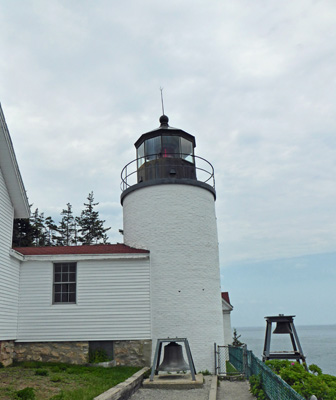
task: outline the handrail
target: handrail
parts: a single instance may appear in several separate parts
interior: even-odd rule
[[[205,175],[204,179],[195,178],[196,180],[201,182],[206,183],[215,188],[214,168],[210,162],[205,159],[201,157],[189,154],[181,153],[166,153],[165,156],[174,156],[172,157],[167,157],[171,160],[181,160],[187,161],[190,165],[189,167],[194,169],[198,172],[200,172]],[[122,192],[138,182],[130,183],[130,181],[138,171],[138,167],[139,161],[142,161],[141,166],[148,162],[159,159],[166,158],[160,153],[156,153],[136,158],[125,165],[121,172],[121,182],[120,187]],[[200,167],[196,165],[196,160],[201,163],[206,164]],[[169,164],[172,168],[181,166],[179,164],[175,165],[173,164]],[[186,159],[187,157],[191,157],[194,162],[191,162]],[[186,164],[184,167],[188,167]]]

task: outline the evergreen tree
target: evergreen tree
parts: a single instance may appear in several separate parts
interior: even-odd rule
[[[81,212],[81,216],[75,219],[80,227],[78,230],[81,236],[77,239],[84,245],[88,245],[102,243],[106,244],[108,239],[106,232],[111,228],[104,228],[104,224],[105,220],[99,220],[99,212],[94,210],[94,207],[100,203],[94,203],[94,196],[92,191],[87,197],[88,203],[84,203],[85,209]]]
[[[57,243],[57,230],[58,232],[57,226],[51,217],[50,216],[45,218],[45,224],[44,228],[46,236],[45,246],[55,246]]]
[[[14,220],[13,229],[13,237],[12,246],[15,247],[28,247],[33,246],[33,229],[32,227],[29,219],[16,219]]]
[[[234,328],[233,335],[233,339],[232,346],[239,347],[244,345],[244,343],[239,340],[241,336],[242,335],[238,335],[236,328]]]
[[[65,246],[76,245],[77,243],[77,226],[76,221],[73,215],[72,209],[72,205],[69,203],[67,203],[67,208],[62,210],[61,215],[62,215],[62,219],[57,230],[58,230],[60,236],[57,237],[57,245]]]
[[[33,246],[45,246],[46,244],[47,238],[47,234],[46,232],[44,223],[45,223],[44,213],[39,214],[38,208],[36,208],[35,212],[31,215],[30,219],[30,223],[32,228],[32,235],[33,243],[32,241]]]

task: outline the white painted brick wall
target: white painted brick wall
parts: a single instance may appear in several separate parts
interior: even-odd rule
[[[197,372],[207,369],[214,371],[214,343],[223,344],[224,340],[221,300],[217,229],[214,197],[210,192],[201,187],[177,184],[168,184],[146,187],[132,192],[124,198],[124,240],[127,245],[150,250],[151,270],[151,295],[153,351],[156,347],[156,338],[177,337],[188,337]]]

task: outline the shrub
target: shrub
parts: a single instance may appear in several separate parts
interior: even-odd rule
[[[199,374],[203,374],[204,376],[211,375],[211,372],[210,371],[206,369],[207,370],[201,371],[199,371]]]
[[[35,375],[42,376],[48,376],[49,374],[48,370],[44,369],[38,369],[35,371]]]
[[[54,365],[50,366],[50,369],[54,372],[63,372],[67,370],[68,366],[64,364],[60,364],[58,365]]]
[[[318,365],[312,364],[309,366],[309,370],[316,375],[322,375],[322,369],[317,366]]]
[[[260,400],[266,400],[268,399],[262,387],[262,379],[260,374],[258,375],[252,375],[249,380],[250,386],[250,392]]]
[[[34,389],[31,387],[27,387],[23,389],[16,392],[16,395],[18,399],[29,400],[35,400],[36,397],[35,396]]]
[[[63,391],[60,392],[60,393],[50,398],[50,400],[63,400],[65,399],[65,395]]]
[[[62,381],[62,377],[58,375],[56,375],[52,377],[51,376],[50,381],[55,382],[60,382]]]
[[[314,364],[310,365],[309,370],[313,373],[309,373],[304,367],[304,366],[297,362],[292,362],[281,360],[271,360],[266,362],[266,364],[285,381],[298,393],[306,399],[310,399],[313,394],[319,399],[328,400],[336,400],[336,377],[331,375],[323,374],[321,369]]]
[[[89,362],[92,363],[99,363],[109,361],[109,359],[105,350],[101,349],[98,349],[94,351],[90,351],[89,356]]]

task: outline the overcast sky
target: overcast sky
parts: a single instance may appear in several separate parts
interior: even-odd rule
[[[158,127],[161,113],[160,86],[164,88],[165,113],[169,116],[171,126],[183,129],[196,137],[196,154],[209,160],[215,166],[217,197],[216,205],[219,235],[222,289],[229,292],[234,309],[232,316],[233,326],[263,326],[265,315],[294,314],[297,324],[321,324],[336,323],[336,162],[336,5],[334,0],[235,1],[175,0],[166,1],[60,0],[1,0],[0,5],[0,98],[30,202],[41,211],[57,220],[62,209],[70,202],[75,213],[79,213],[89,192],[94,191],[101,216],[111,228],[110,242],[123,241],[117,229],[122,228],[122,209],[120,203],[120,170],[135,157],[134,143],[141,134]]]

